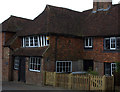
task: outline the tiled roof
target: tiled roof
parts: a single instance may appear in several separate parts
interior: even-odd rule
[[[18,36],[39,35],[37,34],[53,34],[66,35],[81,36],[79,37],[90,36],[109,36],[120,35],[120,15],[120,4],[116,5],[114,5],[107,11],[100,11],[96,13],[92,13],[92,10],[93,9],[82,12],[78,12],[63,8],[47,5],[45,9],[42,14],[41,14],[33,20],[33,22],[29,24],[29,27],[26,27],[23,31],[19,32],[18,31]]]
[[[120,5],[114,5],[109,9],[111,10],[105,11],[100,11],[96,13],[92,13],[92,10],[87,11],[83,12],[85,18],[84,19],[83,25],[82,27],[82,31],[84,36],[109,36],[120,35],[120,29],[119,31],[120,25]]]
[[[24,31],[19,32],[18,35],[21,36],[33,35],[42,34],[59,34],[63,35],[61,34],[68,35],[81,35],[77,33],[79,32],[81,28],[81,24],[83,19],[83,17],[81,13],[82,12],[78,12],[63,8],[47,5],[45,9],[42,14],[41,14],[33,20],[33,21],[29,26],[29,27],[24,29]]]
[[[43,47],[38,48],[40,47],[36,48],[20,48],[14,51],[13,55],[16,56],[42,56],[47,49],[49,47],[47,46]]]
[[[30,22],[33,20],[31,20],[19,17],[14,16],[10,16],[8,19],[3,22],[2,23],[2,31],[7,32],[16,32],[20,30],[23,30],[26,25]]]

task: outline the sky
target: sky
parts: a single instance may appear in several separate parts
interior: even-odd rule
[[[72,10],[81,12],[85,10],[91,9],[93,6],[93,0],[0,0],[0,23],[1,23],[11,16],[12,15],[20,17],[29,19],[33,19],[38,16],[38,15],[44,11],[45,7],[47,4],[50,5],[61,7],[67,8]],[[113,5],[114,4],[118,4],[118,3],[120,0],[112,0]]]

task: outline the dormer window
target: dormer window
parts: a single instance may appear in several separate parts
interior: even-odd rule
[[[49,43],[49,37],[47,36],[32,36],[28,37],[23,37],[23,47],[40,47],[47,46]]]
[[[92,38],[90,37],[86,38],[85,39],[85,48],[92,48],[93,47],[92,44]]]

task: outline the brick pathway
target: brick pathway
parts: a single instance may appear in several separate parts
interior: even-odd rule
[[[65,89],[51,86],[49,86],[35,85],[29,85],[24,83],[14,82],[3,82],[2,85],[2,90],[67,90]]]

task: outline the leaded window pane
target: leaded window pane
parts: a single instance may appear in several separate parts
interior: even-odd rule
[[[120,51],[120,37],[118,37],[117,40],[117,49],[119,49]]]
[[[108,38],[106,39],[105,40],[105,49],[107,49],[105,50],[110,49],[110,39]]]
[[[67,73],[68,72],[72,72],[71,69],[72,67],[71,66],[72,62],[70,61],[56,61],[56,70],[57,68],[56,72]]]
[[[30,57],[30,69],[29,67],[30,71],[40,71],[41,63],[41,58],[37,57]]]
[[[18,70],[19,68],[19,57],[15,57],[14,62],[14,69]]]
[[[30,37],[30,46],[33,46],[33,37]]]
[[[116,48],[116,39],[115,38],[111,38],[111,48]]]
[[[38,46],[38,37],[36,35],[34,38],[34,45],[37,46]]]

